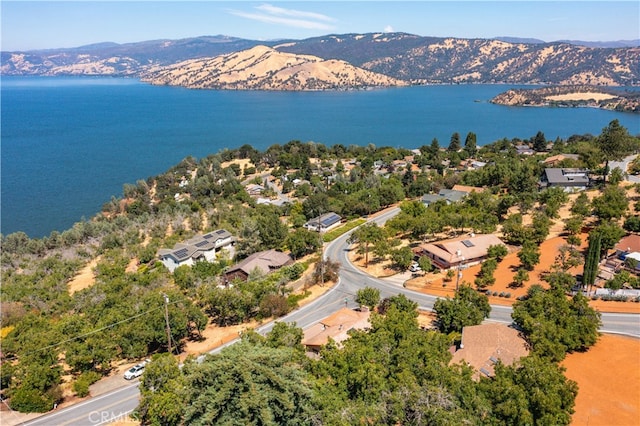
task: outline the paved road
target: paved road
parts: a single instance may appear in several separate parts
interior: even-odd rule
[[[303,329],[312,325],[334,312],[345,306],[356,307],[355,296],[358,290],[366,286],[378,288],[382,298],[396,295],[401,293],[418,303],[420,309],[431,310],[437,297],[420,293],[406,289],[400,284],[370,277],[353,266],[347,258],[349,248],[346,242],[348,235],[343,235],[328,245],[325,251],[325,257],[342,263],[339,282],[322,297],[278,320],[290,323],[294,322]],[[41,425],[102,425],[121,418],[135,409],[139,399],[138,382],[136,379],[131,385],[41,417],[23,424],[32,426]],[[622,334],[640,338],[640,315],[628,314],[612,314],[604,313],[602,317],[602,332]],[[489,321],[505,323],[511,323],[511,307],[493,305]],[[372,220],[381,224],[397,213],[399,209],[391,209]],[[267,333],[273,326],[273,322],[260,327],[257,331],[262,334]],[[224,346],[210,352],[218,353]]]

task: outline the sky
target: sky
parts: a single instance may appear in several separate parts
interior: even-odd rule
[[[2,1],[0,2],[1,50],[8,51],[75,47],[100,42],[125,43],[159,39],[175,39],[218,34],[256,40],[301,39],[329,34],[385,32],[404,32],[424,36],[472,38],[489,38],[504,36],[541,39],[547,42],[561,40],[606,41],[640,39],[640,2],[636,0],[622,1],[351,1],[272,1],[266,2],[244,1],[65,1]]]

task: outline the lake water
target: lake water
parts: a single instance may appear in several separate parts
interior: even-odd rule
[[[503,138],[529,138],[541,130],[548,139],[587,133],[597,135],[612,120],[617,118],[633,134],[640,134],[640,116],[586,108],[521,108],[492,105],[487,100],[513,86],[487,85],[433,86],[338,92],[207,91],[151,86],[132,79],[65,77],[1,77],[1,233],[23,231],[33,238],[47,235],[53,230],[63,231],[80,219],[92,217],[111,196],[121,197],[123,185],[161,173],[187,156],[203,157],[223,149],[249,144],[260,150],[292,140],[311,141],[332,145],[336,143],[417,148],[437,137],[442,146],[447,146],[452,133],[459,132],[463,141],[469,131],[476,132],[479,146]]]

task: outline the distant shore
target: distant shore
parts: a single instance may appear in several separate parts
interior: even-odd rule
[[[495,104],[511,106],[565,107],[591,107],[623,112],[631,112],[640,113],[640,91],[633,92],[618,90],[596,86],[580,85],[582,86],[554,86],[531,89],[511,89],[496,96],[490,102]]]

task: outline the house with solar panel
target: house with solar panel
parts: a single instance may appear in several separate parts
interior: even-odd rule
[[[449,269],[462,265],[466,266],[479,263],[486,259],[488,255],[488,247],[495,245],[506,245],[499,238],[492,234],[485,234],[477,235],[474,234],[460,238],[447,240],[426,244],[422,244],[414,249],[414,254],[419,257],[426,256],[430,258],[433,265],[441,269]]]
[[[342,222],[342,217],[337,214],[333,212],[329,212],[322,215],[318,217],[311,219],[303,225],[305,229],[312,231],[321,232],[325,232],[338,226]]]
[[[220,229],[203,235],[199,235],[180,243],[178,243],[171,249],[159,249],[158,255],[161,262],[172,272],[178,267],[184,265],[192,266],[196,261],[215,261],[218,254],[223,250],[229,252],[228,257],[232,257],[235,240],[228,231]]]

